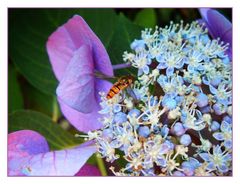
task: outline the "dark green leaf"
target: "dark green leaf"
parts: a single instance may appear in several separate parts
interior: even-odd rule
[[[8,112],[10,113],[14,111],[15,110],[19,109],[23,109],[23,98],[19,83],[17,77],[17,72],[15,68],[10,64],[9,63],[8,70]]]
[[[52,25],[48,20],[43,18],[43,13],[34,12],[34,10],[19,10],[14,10],[10,16],[9,33],[10,31],[9,38],[10,56],[12,60],[16,65],[20,71],[32,85],[33,85],[44,92],[49,93],[53,93],[56,87],[57,82],[52,72],[51,67],[49,63],[48,58],[45,47],[46,42],[48,36],[54,29]]]
[[[93,165],[97,165],[96,156],[96,154],[94,154],[88,159],[87,163]]]
[[[144,9],[138,12],[138,13],[135,18],[135,23],[141,26],[148,28],[153,28],[155,27],[157,22],[157,18],[156,13],[154,9],[153,9],[148,8]]]
[[[40,91],[28,83],[24,83],[24,88],[22,89],[25,102],[25,108],[28,109],[34,110],[40,112],[41,112],[51,117],[53,117],[52,116],[54,112],[53,112],[55,100],[56,97],[52,95],[49,95]],[[59,113],[58,118],[60,115]]]
[[[176,9],[172,8],[162,8],[160,9],[159,10],[159,14],[162,22],[164,22],[164,25],[160,25],[163,26],[166,24],[168,25],[172,19],[172,15]]]
[[[50,118],[47,116],[41,113],[29,110],[18,110],[20,111],[16,111],[9,115],[9,132],[10,132],[27,129],[28,130],[33,130],[38,132],[45,137],[49,144],[51,149],[53,150],[66,148],[70,147],[75,146],[81,143],[83,141],[79,138],[76,138],[71,134],[64,130],[58,125],[52,122]]]
[[[123,56],[124,51],[130,50],[130,45],[134,40],[135,39],[139,39],[141,34],[142,27],[136,25],[131,22],[122,14],[120,14],[120,16],[118,18],[117,25],[114,31],[114,34],[109,45],[108,45],[107,49],[111,59],[111,61],[114,65],[115,64],[123,63],[122,54]],[[121,75],[125,74],[125,75],[129,73],[134,75],[135,70],[131,69],[126,69],[117,71],[116,73],[117,75]]]

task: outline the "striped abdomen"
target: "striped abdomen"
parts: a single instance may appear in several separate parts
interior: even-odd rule
[[[110,99],[120,92],[120,91],[125,89],[126,88],[132,83],[133,79],[129,77],[123,77],[119,79],[112,87],[109,91],[107,95],[107,99]]]

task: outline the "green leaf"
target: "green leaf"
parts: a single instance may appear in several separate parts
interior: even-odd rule
[[[97,165],[96,156],[96,154],[94,154],[88,159],[87,163],[93,165]]]
[[[25,104],[25,108],[28,109],[29,109],[44,113],[50,117],[52,117],[54,108],[55,98],[57,98],[53,95],[50,95],[42,92],[34,87],[28,83],[25,83],[23,89],[22,88]],[[60,115],[59,113],[58,118]]]
[[[138,13],[135,18],[135,21],[134,22],[139,25],[147,28],[153,28],[155,27],[157,22],[157,18],[155,10],[153,9],[145,8],[147,9],[144,9],[138,12]]]
[[[11,10],[14,12],[10,13],[9,32],[9,39],[10,57],[16,65],[19,70],[30,83],[36,87],[44,92],[49,93],[54,93],[56,86],[57,82],[52,72],[51,67],[49,63],[48,58],[45,47],[46,42],[48,36],[53,30],[52,24],[46,19],[42,18],[42,14],[38,14],[37,9],[34,15],[32,10],[20,9],[18,10]]]
[[[115,64],[124,63],[122,56],[124,52],[125,51],[130,50],[130,45],[134,40],[135,39],[139,39],[141,34],[141,31],[143,28],[139,26],[134,24],[130,21],[122,14],[120,14],[117,21],[117,25],[114,31],[113,37],[112,38],[108,46],[107,47],[108,52],[110,56],[112,64]],[[127,69],[119,70],[115,73],[118,75],[134,74],[136,74],[136,70],[132,67],[131,69]]]
[[[105,45],[109,43],[114,30],[116,16],[113,10],[107,9],[43,9],[11,9],[9,15],[9,39],[10,57],[19,70],[30,83],[44,93],[55,94],[55,92],[57,81],[52,71],[46,49],[46,42],[51,33],[57,29],[57,27],[61,25],[74,15],[78,14],[84,17],[87,22],[94,31],[100,38]]]
[[[8,70],[8,113],[10,113],[18,109],[23,109],[24,104],[23,103],[23,98],[19,83],[17,77],[17,72],[15,68],[10,64],[9,63]]]
[[[15,131],[27,129],[28,130],[33,130],[38,132],[45,137],[48,142],[50,146],[51,150],[55,150],[67,148],[75,146],[81,143],[82,143],[82,139],[74,137],[73,135],[64,130],[58,125],[52,122],[50,118],[47,116],[41,113],[29,110],[18,110],[20,111],[16,111],[9,115],[9,132],[13,132]]]

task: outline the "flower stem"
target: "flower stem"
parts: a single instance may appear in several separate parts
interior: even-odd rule
[[[127,68],[131,67],[131,63],[126,63],[122,64],[119,64],[111,66],[113,67],[113,70],[115,70]]]
[[[104,162],[102,158],[97,156],[97,153],[96,155],[95,153],[96,157],[97,164],[102,176],[107,176],[107,173]]]
[[[52,109],[53,107],[52,117],[52,121],[55,123],[57,123],[59,115],[59,110],[57,101],[56,97],[53,97],[53,104]]]

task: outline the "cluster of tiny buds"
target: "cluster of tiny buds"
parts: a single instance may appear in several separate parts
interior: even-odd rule
[[[108,100],[105,93],[100,93],[101,99],[101,112],[102,116],[99,120],[103,125],[102,129],[87,133],[88,140],[95,140],[100,155],[113,165],[109,168],[115,175],[124,176],[214,176],[231,174],[232,160],[232,76],[231,62],[225,52],[228,48],[228,44],[224,44],[218,40],[210,40],[207,29],[195,22],[184,26],[183,22],[176,24],[171,23],[164,28],[146,29],[142,32],[141,39],[133,41],[131,45],[133,52],[124,52],[123,61],[130,62],[133,67],[138,69],[137,79],[129,86],[129,90],[123,90]],[[118,171],[114,167],[117,161],[126,165]]]

